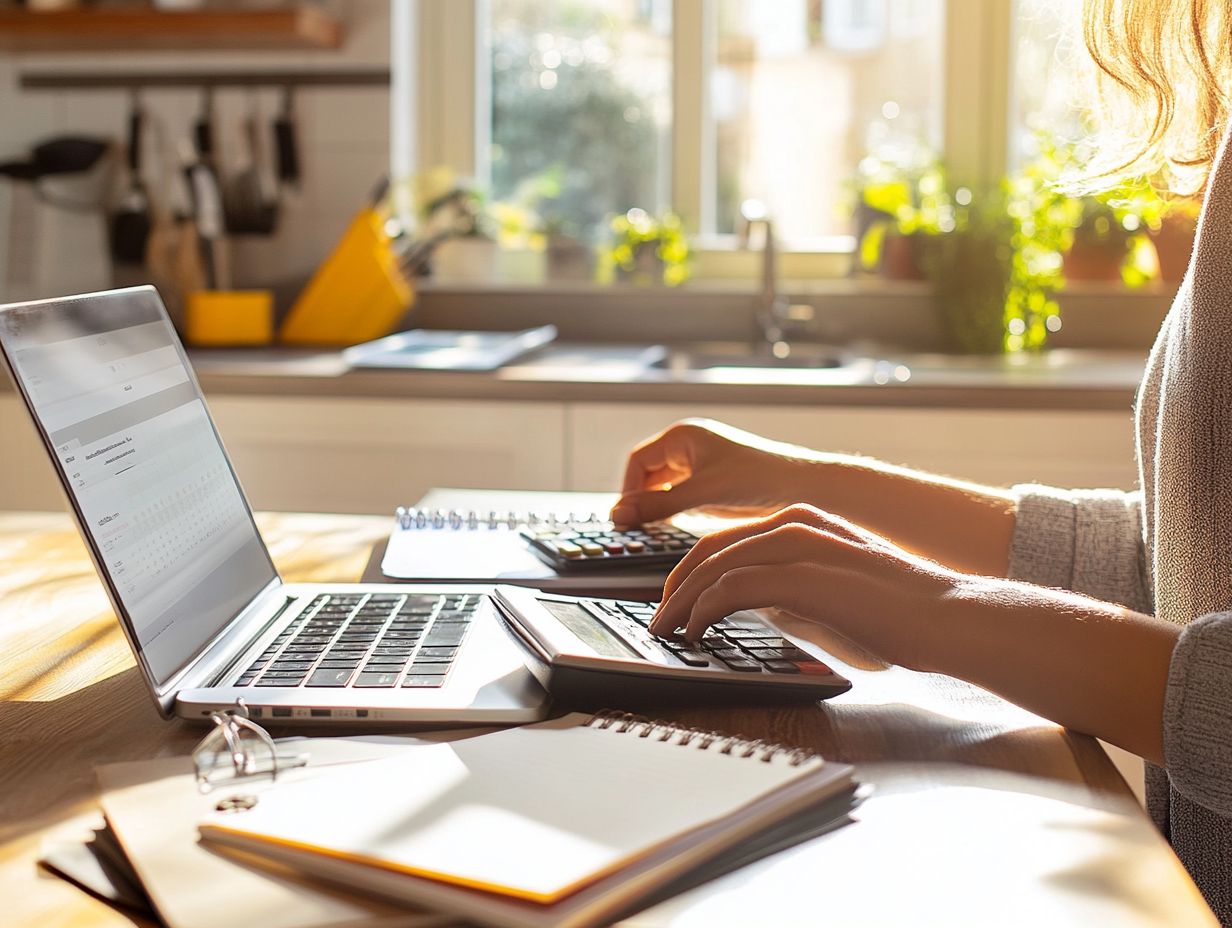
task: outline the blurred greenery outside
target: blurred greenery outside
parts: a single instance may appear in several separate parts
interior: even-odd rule
[[[653,214],[668,205],[660,202],[668,126],[659,122],[646,90],[632,87],[612,65],[632,42],[644,39],[645,25],[635,30],[627,20],[592,3],[544,3],[527,0],[502,0],[494,5],[490,55],[492,72],[491,197],[520,209],[535,231],[595,245],[603,241],[609,219],[637,207]],[[664,92],[669,87],[669,63],[651,61],[645,67],[663,69]]]

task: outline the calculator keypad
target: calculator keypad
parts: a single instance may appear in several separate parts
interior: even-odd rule
[[[808,674],[827,675],[833,673],[829,667],[781,636],[762,622],[752,617],[732,616],[719,621],[707,630],[699,643],[669,638],[653,638],[656,642],[686,666],[695,667],[717,666],[717,669],[748,673]],[[653,618],[657,603],[622,602],[596,603],[603,609],[614,615],[626,616],[645,629]]]
[[[529,526],[520,531],[523,537],[539,555],[560,570],[588,569],[602,567],[670,566],[682,559],[698,540],[698,536],[666,523],[649,523],[638,528],[618,529],[610,522],[588,522],[569,525]]]

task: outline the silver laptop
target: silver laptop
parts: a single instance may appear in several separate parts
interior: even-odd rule
[[[0,352],[51,456],[93,559],[161,713],[199,719],[242,699],[254,717],[289,722],[463,724],[512,723],[537,720],[546,713],[547,695],[528,671],[483,586],[469,585],[292,584],[280,579],[254,521],[183,349],[156,291],[149,286],[0,307]]]

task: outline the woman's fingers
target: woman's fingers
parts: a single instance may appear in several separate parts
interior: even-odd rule
[[[693,607],[703,592],[719,584],[728,573],[746,567],[784,567],[801,563],[840,567],[850,560],[850,551],[864,548],[862,541],[837,535],[826,530],[798,523],[788,523],[736,542],[709,557],[693,568],[685,580],[663,602],[649,628],[653,634],[669,635],[688,623]],[[691,625],[686,637],[696,638],[705,630]],[[785,582],[779,592],[785,597],[794,595]]]
[[[681,428],[673,426],[634,448],[627,460],[621,493],[657,488],[677,477],[686,477],[692,473],[694,457],[692,443],[688,435]]]
[[[663,600],[667,600],[680,586],[696,567],[718,552],[747,538],[762,534],[784,525],[797,523],[825,529],[853,541],[861,538],[858,530],[849,523],[814,507],[803,504],[797,504],[778,511],[769,516],[736,526],[716,531],[703,536],[671,572],[665,584]]]
[[[612,509],[611,519],[618,526],[632,526],[659,521],[686,510],[701,507],[713,499],[716,491],[721,489],[721,481],[713,475],[690,477],[665,489],[638,491],[624,494]]]
[[[667,496],[678,488],[687,485],[692,477],[694,454],[688,437],[673,427],[635,448],[630,454],[626,464],[621,496],[612,509],[611,518],[619,525],[635,525],[665,517],[690,506],[675,503],[676,497]]]
[[[747,609],[778,608],[797,616],[809,616],[826,594],[829,572],[822,564],[798,563],[758,564],[730,569],[718,581],[701,592],[689,611],[684,627],[684,638],[698,640],[709,626],[734,613]]]

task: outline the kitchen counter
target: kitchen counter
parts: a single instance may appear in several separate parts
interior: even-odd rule
[[[338,352],[293,350],[195,351],[191,356],[206,394],[320,396],[594,402],[671,403],[701,402],[743,405],[907,407],[1128,410],[1145,360],[1144,353],[1131,351],[1060,350],[1025,357],[977,357],[918,354],[853,355],[844,366],[829,368],[712,367],[707,369],[662,368],[646,364],[647,346],[589,345],[560,343],[498,371],[485,373],[350,369]]]

